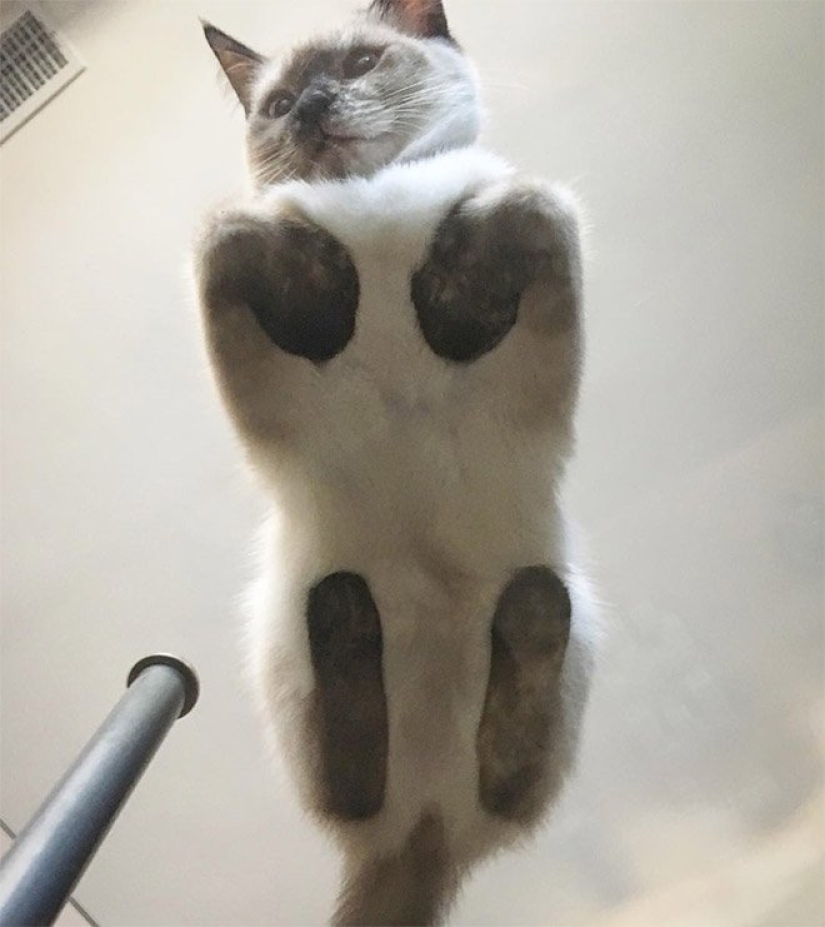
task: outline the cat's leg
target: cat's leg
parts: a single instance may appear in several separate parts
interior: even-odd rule
[[[359,295],[358,273],[343,244],[294,209],[265,213],[247,208],[219,211],[207,226],[197,248],[197,278],[207,344],[223,396],[241,432],[259,437],[274,437],[284,426],[282,415],[288,395],[295,407],[294,380],[312,382],[312,368],[327,362],[343,350],[353,335]]]
[[[491,627],[491,656],[489,680],[477,740],[480,804],[489,814],[526,824],[533,823],[558,788],[571,760],[571,747],[562,689],[562,672],[571,631],[571,600],[566,587],[553,570],[545,566],[532,566],[518,570],[504,588],[498,600]]]
[[[455,204],[439,224],[424,260],[412,275],[411,294],[422,335],[432,350],[446,361],[464,366],[469,375],[489,376],[492,369],[502,373],[509,387],[504,395],[508,413],[539,422],[553,417],[569,420],[578,385],[580,362],[581,257],[577,213],[571,197],[563,190],[537,182],[510,178],[484,187]]]
[[[522,431],[536,431],[547,436],[546,469],[549,473],[568,456],[581,359],[581,256],[576,211],[571,197],[556,188],[514,177],[483,187],[454,205],[438,226],[425,258],[412,276],[411,294],[422,336],[434,353],[464,371],[466,402],[481,396],[486,417]],[[589,673],[589,654],[580,615],[570,604],[574,597],[559,576],[547,566],[532,566],[516,571],[502,591],[491,622],[489,679],[477,740],[480,806],[492,816],[530,826],[557,792],[573,760]]]
[[[321,811],[339,822],[365,820],[377,814],[383,806],[388,754],[388,720],[383,678],[381,620],[367,582],[358,573],[340,572],[325,577],[310,590],[307,601],[308,634],[315,685],[309,734],[318,746],[320,761],[320,780],[317,790]]]

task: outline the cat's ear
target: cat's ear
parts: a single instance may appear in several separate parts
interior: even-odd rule
[[[441,0],[373,0],[369,10],[371,14],[390,23],[405,32],[421,38],[442,38],[454,41],[449,31],[448,24]]]
[[[266,59],[207,22],[202,22],[204,34],[244,109],[248,114],[251,102],[251,89],[258,70]]]

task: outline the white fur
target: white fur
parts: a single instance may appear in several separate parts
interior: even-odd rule
[[[596,605],[585,581],[569,562],[565,526],[557,503],[558,483],[571,447],[570,422],[531,427],[518,423],[513,413],[520,391],[542,388],[548,360],[536,357],[529,333],[517,325],[497,348],[470,365],[449,364],[436,356],[422,341],[409,295],[409,276],[422,259],[438,223],[451,204],[476,188],[507,181],[513,170],[500,159],[475,147],[391,166],[372,177],[313,184],[295,182],[271,189],[250,208],[266,214],[297,209],[344,242],[357,268],[361,287],[356,333],[345,350],[321,368],[285,354],[290,394],[274,398],[291,439],[275,445],[252,444],[250,454],[274,507],[263,550],[263,576],[250,600],[249,662],[262,707],[302,788],[307,758],[296,745],[290,721],[314,687],[305,616],[305,591],[327,573],[348,569],[366,576],[381,615],[390,736],[388,778],[383,812],[369,822],[336,826],[350,861],[400,849],[425,807],[437,806],[443,814],[455,863],[466,864],[522,835],[522,829],[487,815],[479,806],[476,738],[488,675],[490,622],[500,590],[516,567],[548,563],[565,578],[573,604],[572,633],[562,680],[573,739],[586,689]],[[466,577],[459,595],[443,578],[444,572]]]

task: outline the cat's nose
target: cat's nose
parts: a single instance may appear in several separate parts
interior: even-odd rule
[[[298,100],[294,112],[301,122],[311,126],[317,126],[328,111],[334,99],[334,95],[329,87],[312,85],[303,91]]]

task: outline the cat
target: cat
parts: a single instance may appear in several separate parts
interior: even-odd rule
[[[430,924],[444,920],[466,874],[477,861],[528,836],[552,805],[574,760],[591,673],[597,609],[588,583],[576,566],[557,494],[573,447],[573,420],[580,380],[582,271],[576,205],[563,189],[520,177],[506,162],[476,144],[482,121],[476,72],[452,35],[440,0],[376,0],[352,25],[296,49],[284,62],[268,60],[207,23],[205,35],[245,111],[251,192],[208,218],[196,246],[195,273],[206,345],[220,395],[274,513],[265,530],[261,577],[250,596],[249,662],[266,722],[288,764],[304,805],[333,836],[343,853],[343,880],[334,920],[337,924]]]

